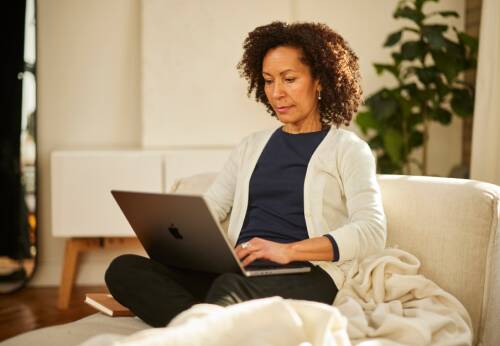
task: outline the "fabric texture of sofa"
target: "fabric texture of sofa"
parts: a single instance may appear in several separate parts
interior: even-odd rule
[[[469,180],[411,176],[380,175],[379,177],[388,224],[388,235],[387,246],[396,247],[414,254],[422,263],[422,273],[459,299],[471,315],[475,345],[496,345],[500,340],[500,260],[500,186]],[[89,336],[106,333],[130,334],[148,327],[136,318],[110,318],[98,314],[64,325],[29,332],[7,340],[3,345],[8,346],[32,344],[45,345],[76,345],[86,340]],[[214,178],[214,173],[207,173],[179,180],[173,187],[173,191],[180,193],[202,193]]]
[[[422,273],[459,299],[472,317],[475,344],[494,345],[500,342],[500,288],[500,186],[469,180],[446,178],[413,176],[379,175],[378,179],[381,187],[384,207],[388,222],[388,237],[386,246],[398,247],[415,255],[422,261]],[[204,191],[214,177],[210,174],[204,174],[177,181],[172,190],[181,193],[187,193]]]

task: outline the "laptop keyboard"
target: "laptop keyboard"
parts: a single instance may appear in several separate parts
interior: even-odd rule
[[[257,269],[260,270],[265,269],[288,268],[292,268],[309,267],[313,266],[308,262],[292,262],[287,264],[283,264],[277,263],[272,261],[259,259],[252,262],[244,268],[248,270],[253,270]]]

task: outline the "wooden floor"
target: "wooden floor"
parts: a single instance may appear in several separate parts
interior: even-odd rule
[[[58,287],[26,287],[15,293],[0,295],[0,342],[8,338],[24,332],[48,326],[71,322],[91,314],[96,313],[94,309],[83,303],[84,299],[85,293],[96,292],[107,292],[106,287],[92,287],[76,287],[73,291],[70,307],[66,310],[60,310],[56,307],[58,294]]]

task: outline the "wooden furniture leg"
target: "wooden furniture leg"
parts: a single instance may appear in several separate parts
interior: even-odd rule
[[[67,309],[68,307],[77,271],[78,263],[80,252],[94,248],[99,247],[99,238],[71,238],[66,240],[66,244],[63,268],[59,290],[58,309]]]
[[[135,238],[71,238],[66,240],[66,244],[63,268],[59,290],[58,305],[57,303],[59,309],[68,309],[69,304],[78,269],[78,262],[80,253],[98,249],[121,248],[140,248],[140,242]]]

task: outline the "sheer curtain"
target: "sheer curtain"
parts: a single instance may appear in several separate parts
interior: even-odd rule
[[[480,34],[477,78],[473,128],[471,170],[471,178],[500,185],[500,0],[483,0]]]

